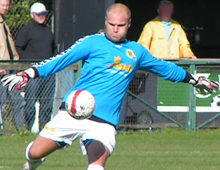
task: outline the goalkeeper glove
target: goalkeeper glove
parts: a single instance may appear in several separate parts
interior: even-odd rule
[[[1,81],[2,81],[3,85],[3,86],[7,87],[8,85],[8,90],[11,91],[17,86],[17,90],[22,90],[24,86],[26,86],[29,81],[30,78],[34,78],[36,77],[35,74],[35,70],[32,68],[30,68],[26,70],[18,73],[16,74],[12,74],[4,76]]]
[[[193,75],[191,75],[192,77],[189,82],[191,84],[195,87],[198,88],[203,95],[207,94],[207,92],[210,93],[214,93],[217,89],[218,91],[219,85],[217,82],[204,78]]]

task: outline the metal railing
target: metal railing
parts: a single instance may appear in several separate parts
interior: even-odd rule
[[[150,73],[146,72],[137,72],[133,80],[130,85],[122,107],[119,128],[158,128],[166,126],[179,127],[193,131],[202,128],[215,128],[220,126],[220,95],[219,91],[213,94],[201,95],[193,86],[183,83],[174,83],[161,79]],[[21,128],[27,128],[27,120],[25,120],[25,105],[29,104],[28,100],[35,100],[35,114],[35,121],[30,130],[34,132],[38,132],[40,128],[40,104],[41,100],[47,100],[47,102],[52,102],[52,108],[47,115],[49,119],[55,115],[59,107],[66,92],[70,89],[81,74],[81,62],[80,62],[58,73],[54,77],[50,77],[48,81],[51,88],[48,92],[53,94],[52,97],[47,95],[34,98],[25,98],[25,91],[21,93],[17,94],[18,98],[14,97],[16,94],[11,94],[7,92],[5,96],[1,92],[0,100],[5,102],[5,106],[1,107],[1,116],[3,123],[0,127],[9,130],[15,130]],[[201,60],[187,60],[171,61],[187,70],[191,73],[206,77],[218,82],[220,79],[220,60],[210,59],[205,59]],[[0,61],[0,69],[4,69],[10,72],[15,73],[30,67],[30,66],[37,61]],[[19,115],[19,109],[23,110],[23,116]],[[43,82],[43,88],[46,88],[46,86]],[[22,127],[18,125],[22,123]],[[24,119],[21,122],[20,119]]]
[[[128,91],[126,99],[127,103],[122,110],[122,114],[120,123],[119,127],[128,128],[156,128],[166,126],[181,127],[189,130],[194,131],[201,128],[215,128],[220,126],[220,98],[219,91],[213,94],[201,95],[193,86],[183,83],[179,83],[175,84],[154,76],[150,80],[146,79],[146,83],[143,85],[145,90],[138,94],[135,94],[135,88],[133,90],[134,92]],[[220,59],[199,59],[197,60],[173,60],[169,62],[173,62],[187,70],[191,73],[206,77],[218,82],[220,81]],[[138,121],[140,113],[145,114],[145,121]],[[136,121],[127,121],[127,118],[131,118]],[[151,104],[152,100],[156,101],[156,104]],[[130,111],[132,108],[132,112]]]

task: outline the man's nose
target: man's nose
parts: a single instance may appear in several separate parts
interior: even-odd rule
[[[114,27],[114,32],[118,32],[118,26],[116,24]]]

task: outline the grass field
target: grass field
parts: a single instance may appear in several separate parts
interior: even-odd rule
[[[148,133],[148,131],[130,132],[130,131],[124,134],[117,134],[117,146],[113,155],[109,159],[106,165],[106,170],[181,170],[220,170],[220,130],[211,130],[199,131],[195,133],[184,130],[166,128],[164,129],[151,132],[153,133]],[[0,169],[7,170],[21,170],[25,161],[24,154],[25,148],[29,142],[35,139],[37,135],[29,134],[22,135],[4,136],[0,136]],[[73,145],[64,150],[59,150],[48,157],[46,162],[38,170],[85,170],[87,165],[87,159],[83,155],[82,157],[78,139]]]

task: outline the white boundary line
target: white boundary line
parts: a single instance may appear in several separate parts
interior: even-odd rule
[[[115,153],[115,155],[134,155],[139,156],[153,154],[177,154],[182,155],[197,154],[220,154],[220,151],[148,151],[144,152],[134,153],[129,153],[125,154]]]
[[[0,169],[11,169],[11,167],[1,166],[0,165]]]
[[[158,111],[163,112],[189,112],[189,107],[187,106],[159,106],[157,107]],[[208,113],[206,112],[211,113],[220,113],[220,107],[210,107],[206,106],[206,107],[201,106],[197,106],[196,108],[196,112],[198,112],[203,113],[201,112]]]

